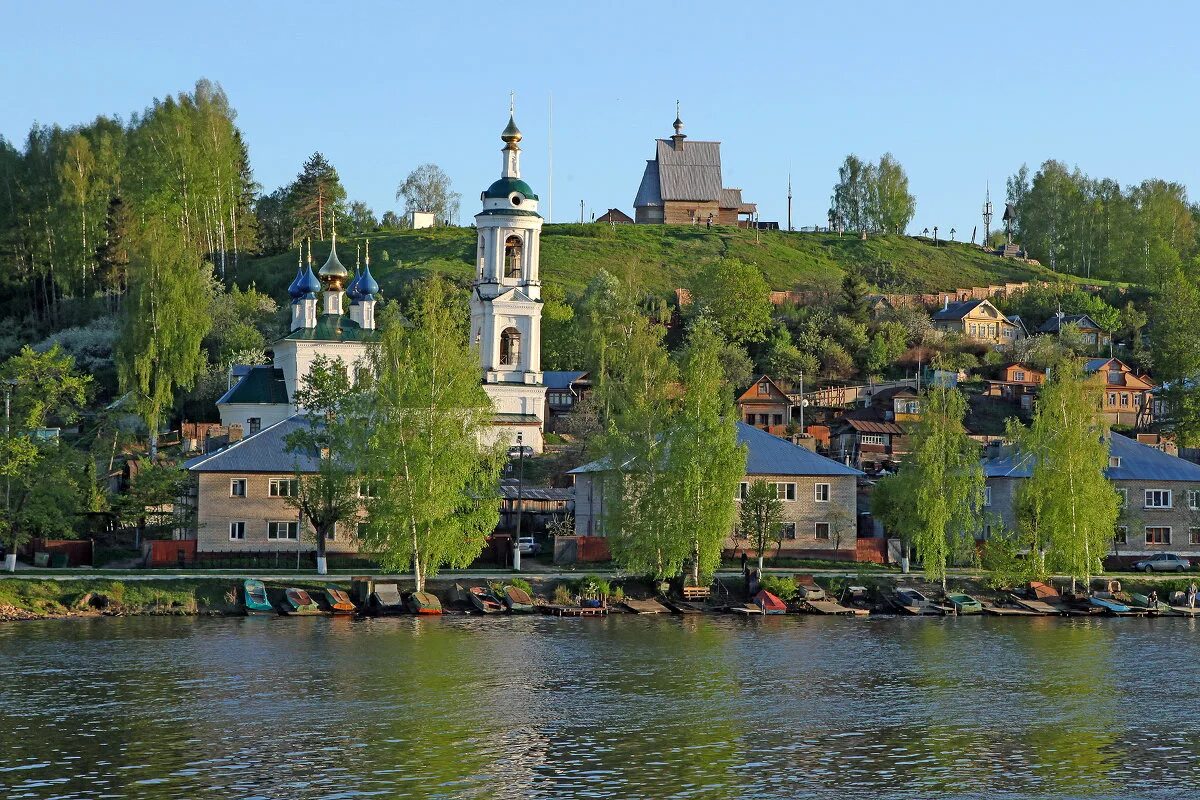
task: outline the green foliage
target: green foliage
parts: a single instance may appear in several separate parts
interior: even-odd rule
[[[689,286],[692,302],[688,313],[697,317],[706,316],[715,322],[726,339],[733,343],[742,344],[762,341],[770,328],[773,310],[770,301],[770,289],[760,270],[752,265],[736,259],[725,259],[701,268]]]
[[[612,588],[611,584],[608,580],[596,575],[587,575],[576,580],[574,585],[575,591],[580,597],[587,598],[607,599],[612,593]]]
[[[775,595],[786,602],[789,602],[796,597],[798,590],[795,580],[791,577],[787,577],[774,575],[765,575],[760,578],[759,583],[760,588],[769,592]]]
[[[373,383],[362,430],[369,432],[364,448],[366,476],[378,489],[378,497],[371,499],[363,549],[379,554],[381,564],[389,570],[412,569],[418,591],[441,566],[466,567],[478,556],[499,520],[497,488],[504,455],[501,446],[482,446],[490,426],[492,403],[479,382],[478,356],[469,345],[465,318],[458,313],[453,291],[442,278],[434,278],[421,285],[410,302],[407,322],[389,305],[381,316],[381,341],[371,354]]]
[[[533,592],[531,584],[527,581],[518,577],[513,577],[508,580],[507,583],[512,586],[523,591],[532,596]]]
[[[583,341],[580,336],[580,327],[573,306],[567,302],[561,287],[555,284],[550,284],[543,287],[542,300],[542,360],[543,368],[549,370],[569,370],[582,369],[585,362]]]
[[[1022,537],[1018,533],[1001,529],[999,525],[994,525],[990,536],[983,544],[981,555],[981,565],[985,571],[984,580],[990,588],[1001,589],[1018,587],[1031,580],[1038,580],[1045,576],[1038,574],[1037,565],[1041,563],[1040,557],[1037,551],[1029,552],[1024,549]]]
[[[766,552],[771,545],[780,543],[782,534],[782,501],[778,499],[775,485],[759,479],[750,482],[745,496],[741,498],[738,527],[739,535],[749,543],[750,548],[758,553],[759,566],[761,569]]]
[[[415,168],[397,188],[396,199],[405,201],[405,213],[415,211],[434,213],[437,224],[443,224],[457,217],[461,195],[453,190],[450,178],[440,167],[432,163],[426,163]]]
[[[562,606],[574,604],[574,598],[568,585],[563,582],[555,586],[552,597],[553,604]]]
[[[188,525],[189,520],[183,516],[185,510],[175,504],[183,494],[188,484],[188,474],[173,464],[153,462],[147,459],[139,459],[126,491],[113,500],[113,509],[126,524],[135,525],[145,538],[162,538]]]
[[[320,152],[315,152],[305,162],[299,174],[286,191],[286,208],[293,227],[293,240],[305,238],[323,240],[333,231],[338,217],[345,215],[346,192],[336,170]]]
[[[914,496],[914,514],[909,535],[921,558],[926,576],[945,585],[947,564],[966,551],[982,524],[981,513],[984,497],[984,479],[978,447],[969,437],[963,425],[967,404],[962,392],[943,386],[933,386],[925,394],[922,401],[922,417],[912,437],[912,457],[907,468]]]
[[[906,542],[911,542],[912,534],[912,525],[916,519],[916,499],[911,473],[905,469],[896,473],[882,477],[877,482],[870,499],[872,516],[883,524],[886,535],[899,537]]]
[[[911,195],[907,176],[899,162],[889,153],[885,153],[877,164],[864,162],[853,154],[847,156],[839,170],[839,177],[831,199],[831,212],[837,223],[852,231],[876,231],[893,234],[903,234],[915,212],[915,198]]]

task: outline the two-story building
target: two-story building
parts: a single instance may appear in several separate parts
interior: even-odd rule
[[[1016,404],[1023,412],[1031,412],[1033,407],[1033,399],[1040,387],[1045,381],[1045,372],[1024,363],[1014,362],[1004,366],[997,377],[985,379],[984,396]]]
[[[773,485],[784,509],[778,554],[785,556],[854,559],[856,552],[857,509],[856,490],[861,471],[824,457],[740,421],[737,425],[737,441],[747,447],[746,474],[737,491],[739,502],[754,481],[763,480]],[[609,503],[620,502],[616,472],[603,460],[584,465],[570,472],[575,481],[575,532],[577,536],[605,536],[605,521]],[[731,534],[725,546],[729,552],[744,550],[749,544],[734,531],[731,519]]]
[[[1094,351],[1108,346],[1111,342],[1111,336],[1105,331],[1087,314],[1064,314],[1060,309],[1039,328],[1040,333],[1059,335],[1066,326],[1073,326],[1081,336],[1084,343]]]
[[[546,390],[546,406],[544,418],[546,422],[546,430],[554,432],[559,431],[564,417],[575,409],[590,392],[592,387],[588,371],[545,371],[543,380]]]
[[[931,315],[934,328],[942,332],[957,334],[978,343],[985,344],[995,347],[1009,347],[1024,335],[1022,326],[1007,317],[987,299],[962,301],[951,303],[947,298],[942,308]]]
[[[765,374],[760,376],[736,400],[740,418],[748,425],[753,426],[777,436],[783,436],[787,425],[791,423],[791,417],[793,402],[785,388]]]
[[[1084,361],[1084,372],[1090,376],[1089,383],[1099,391],[1101,408],[1108,424],[1135,427],[1143,427],[1154,421],[1154,390],[1156,385],[1148,376],[1136,374],[1130,366],[1115,358],[1095,358]]]
[[[1122,499],[1122,508],[1115,531],[1111,556],[1124,563],[1158,552],[1172,552],[1200,558],[1200,466],[1114,432],[1109,437],[1109,463],[1105,473]],[[984,517],[992,519],[984,537],[993,533],[992,525],[1000,525],[1009,530],[1017,530],[1016,494],[1023,481],[1031,476],[1036,459],[1009,448],[1003,448],[1000,453],[982,461],[986,483]]]

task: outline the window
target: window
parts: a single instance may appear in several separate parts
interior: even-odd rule
[[[368,529],[368,523],[359,521],[356,526],[356,532],[357,536],[361,539],[367,535]]]
[[[783,424],[783,418],[782,414],[772,414],[772,424],[777,426]]]
[[[765,381],[758,383],[758,395],[769,395],[770,393],[769,383]]]
[[[247,483],[246,479],[231,479],[230,486],[230,497],[246,497],[246,492]]]
[[[1171,527],[1146,527],[1146,544],[1170,544],[1171,540]]]
[[[796,524],[793,522],[786,522],[781,524],[781,538],[791,540],[796,540]]]
[[[914,415],[920,413],[919,402],[917,401],[908,401],[905,405],[904,411],[905,413]]]
[[[758,414],[758,424],[762,426],[768,426],[769,415],[764,413],[765,414]]]
[[[500,365],[514,366],[518,364],[520,360],[520,349],[521,333],[515,328],[509,327],[504,330],[501,335],[500,350]]]
[[[992,488],[985,485],[984,490],[984,506],[989,508],[992,504]]]
[[[298,540],[298,521],[269,521],[267,524],[267,538],[270,540]]]
[[[1189,509],[1195,511],[1200,509],[1200,491],[1196,490],[1188,490],[1188,503]]]
[[[362,481],[359,483],[357,495],[361,498],[377,498],[379,495],[378,485],[374,482],[370,481]]]
[[[1170,509],[1172,506],[1172,490],[1145,490],[1145,503],[1144,507],[1147,509]]]
[[[814,525],[814,530],[815,538],[819,540],[828,540],[830,537],[830,523],[826,522],[816,522]]]
[[[1024,382],[1026,379],[1026,372],[1018,370],[1014,372],[1014,382]]]
[[[775,483],[777,499],[785,501],[794,501],[796,498],[795,490],[797,486],[793,483]]]
[[[1117,456],[1110,456],[1108,462],[1110,468],[1119,468],[1121,465],[1121,457]]]
[[[862,434],[860,438],[861,443],[865,445],[885,445],[886,441],[885,436],[877,434]]]
[[[261,423],[261,418],[247,418],[247,435],[252,436],[261,431],[262,426]]]
[[[1110,385],[1123,385],[1122,372],[1118,370],[1113,370],[1108,372],[1107,377],[1107,383]]]
[[[978,325],[974,323],[970,323],[970,332],[971,336],[978,336]]]
[[[296,479],[271,479],[269,482],[269,496],[274,497],[287,497],[296,496],[298,487]]]
[[[1119,507],[1123,509],[1127,506],[1128,502],[1128,488],[1120,488],[1116,490],[1119,496]]]
[[[830,498],[830,484],[826,483],[817,483],[815,486],[815,502],[829,502]]]
[[[746,414],[745,420],[747,425],[754,425],[755,416],[754,414]]]
[[[1128,538],[1128,528],[1125,526],[1119,526],[1115,528],[1114,537],[1114,542],[1119,545],[1127,544]]]
[[[1116,393],[1109,392],[1108,395],[1108,405],[1112,406],[1116,405],[1117,401],[1116,397],[1117,397]]]
[[[1200,528],[1193,527],[1189,529],[1189,543],[1192,545],[1200,545]]]
[[[229,538],[233,541],[245,540],[245,527],[246,523],[243,521],[231,521],[229,524]]]
[[[737,499],[741,500],[745,500],[748,494],[748,490],[749,484],[746,482],[741,482],[739,485],[739,489]]]
[[[506,278],[520,278],[522,269],[522,245],[520,237],[514,235],[509,237],[505,240],[504,251],[504,265]]]
[[[1120,400],[1120,405],[1123,407],[1129,407],[1130,404],[1129,395],[1128,393],[1121,393]]]

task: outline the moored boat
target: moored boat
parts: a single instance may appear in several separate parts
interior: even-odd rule
[[[370,598],[370,612],[377,615],[389,616],[402,614],[406,613],[406,606],[395,583],[376,583]]]
[[[316,615],[321,613],[320,609],[305,590],[293,587],[287,587],[284,592],[284,613],[291,615]]]
[[[1129,606],[1111,599],[1093,596],[1088,599],[1090,604],[1106,613],[1119,615],[1137,613],[1134,609]]]
[[[512,584],[503,586],[503,602],[510,612],[515,613],[528,613],[535,610],[535,604],[532,597],[523,589]]]
[[[759,591],[754,598],[754,604],[758,606],[764,615],[781,615],[787,613],[787,607],[783,600],[774,594],[764,589]]]
[[[804,600],[813,601],[825,600],[827,597],[826,593],[816,582],[812,575],[799,575],[794,577],[794,581],[797,586],[797,593],[800,599]]]
[[[484,614],[494,614],[499,613],[505,608],[500,601],[491,591],[483,587],[476,586],[469,588],[467,595],[472,605],[479,611]]]
[[[323,588],[324,597],[330,608],[331,613],[338,615],[347,615],[352,614],[356,611],[356,607],[347,593],[342,589],[332,584],[328,584]]]
[[[250,615],[263,614],[274,614],[278,613],[268,598],[265,584],[258,580],[248,579],[242,582],[242,600],[246,613]]]
[[[1131,602],[1128,604],[1136,610],[1143,610],[1153,613],[1171,613],[1172,609],[1171,605],[1156,599],[1152,601],[1149,596],[1137,593],[1130,593]]]
[[[977,614],[982,612],[982,604],[976,599],[964,593],[951,593],[946,596],[946,603],[953,608],[956,614],[962,615],[969,614]]]
[[[942,613],[939,607],[934,604],[930,599],[918,590],[907,587],[896,587],[893,591],[890,599],[894,607],[901,612],[913,615],[935,614]]]
[[[427,591],[415,592],[408,595],[407,602],[408,607],[411,612],[418,615],[439,615],[443,613],[441,602],[437,596]]]

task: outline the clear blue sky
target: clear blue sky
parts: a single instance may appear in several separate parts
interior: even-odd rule
[[[524,175],[546,201],[546,106],[554,97],[554,220],[562,221],[615,206],[629,211],[653,138],[669,135],[677,98],[688,135],[723,141],[725,183],[759,204],[762,219],[784,221],[787,175],[792,172],[795,226],[823,223],[838,164],[850,151],[871,159],[889,150],[904,164],[918,202],[910,232],[935,225],[969,239],[989,180],[995,203],[1003,202],[1003,180],[1025,161],[1032,167],[1052,157],[1124,184],[1158,176],[1197,186],[1196,132],[1200,107],[1194,97],[1200,63],[1195,41],[1200,9],[1185,3],[1140,7],[1116,3],[903,3],[743,4],[692,2],[510,3],[14,2],[2,6],[8,35],[0,52],[0,134],[19,143],[33,121],[71,125],[104,113],[124,116],[205,76],[225,87],[248,141],[256,177],[268,191],[292,179],[307,155],[320,149],[338,169],[351,198],[364,200],[379,213],[396,206],[394,189],[412,167],[430,160],[444,167],[463,196],[463,220],[476,211],[478,194],[498,173],[509,90],[517,92],[517,120],[525,135]]]

